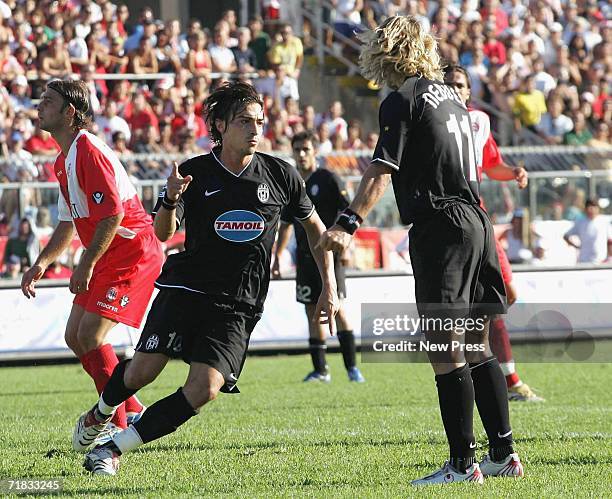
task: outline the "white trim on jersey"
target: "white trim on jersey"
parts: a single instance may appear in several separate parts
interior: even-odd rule
[[[240,177],[246,170],[250,165],[253,160],[254,154],[251,157],[251,159],[247,165],[238,173],[236,173],[227,168],[219,158],[215,155],[214,151],[211,150],[211,153],[217,162],[228,172],[236,177]]]
[[[398,171],[399,171],[399,167],[396,165],[392,163],[381,158],[373,158],[370,163],[373,164],[376,162],[378,162],[382,163],[387,166],[391,167],[393,170]]]
[[[296,217],[296,220],[300,221],[304,221],[308,219],[312,216],[315,211],[315,209],[314,205],[313,205],[311,210],[309,214],[306,216],[302,218],[300,218]]]

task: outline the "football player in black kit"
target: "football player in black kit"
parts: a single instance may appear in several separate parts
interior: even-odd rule
[[[294,226],[297,245],[296,258],[296,301],[304,304],[309,326],[309,347],[314,370],[304,378],[304,382],[331,382],[331,377],[326,361],[326,349],[325,330],[321,325],[313,320],[317,298],[321,291],[322,284],[316,264],[311,253],[306,234],[298,222],[282,213],[272,272],[273,277],[280,277],[279,257],[287,246]],[[316,136],[310,130],[296,134],[292,139],[292,148],[298,171],[306,183],[306,190],[324,224],[328,227],[333,225],[340,211],[347,207],[349,202],[340,180],[333,172],[323,168],[318,168],[316,154],[318,143]],[[340,306],[336,318],[337,334],[346,370],[350,381],[362,383],[365,379],[356,364],[354,335],[342,306]],[[339,300],[346,298],[345,277],[340,255],[335,254],[334,264]]]
[[[306,193],[303,180],[290,164],[271,156],[255,152],[262,133],[264,120],[263,103],[252,86],[241,81],[220,86],[205,101],[205,114],[211,137],[217,145],[210,154],[198,156],[174,167],[155,209],[154,229],[161,241],[169,239],[181,223],[186,223],[185,251],[169,257],[156,284],[160,291],[153,303],[133,359],[121,362],[114,371],[98,402],[91,410],[92,424],[80,430],[90,436],[102,431],[117,406],[139,389],[152,382],[161,372],[170,358],[179,357],[191,365],[185,384],[174,393],[150,406],[138,422],[113,436],[113,440],[90,450],[85,459],[84,468],[97,474],[116,475],[121,454],[172,432],[196,414],[203,405],[215,399],[218,392],[237,393],[236,383],[242,370],[251,333],[261,314],[269,285],[271,253],[281,212],[285,210],[302,224],[311,245],[323,284],[315,313],[316,320],[327,323],[333,333],[335,314],[338,306],[332,254],[314,247],[325,228]]]
[[[506,311],[506,297],[495,248],[492,225],[479,204],[479,188],[470,120],[466,107],[452,88],[445,86],[435,39],[424,31],[415,17],[394,16],[387,19],[378,27],[361,35],[363,45],[360,60],[363,76],[394,89],[380,106],[380,136],[371,164],[365,172],[354,200],[339,218],[337,223],[322,236],[320,244],[326,249],[342,251],[348,246],[353,232],[383,194],[391,179],[403,224],[412,224],[409,249],[414,273],[417,307],[427,326],[423,329],[427,343],[448,347],[446,351],[428,353],[434,371],[442,419],[450,449],[450,458],[440,470],[411,483],[421,485],[466,481],[482,484],[483,476],[523,476],[523,467],[513,448],[505,378],[488,345],[488,316]],[[476,444],[473,431],[473,409],[475,401],[489,440],[489,452],[479,464],[475,457]]]

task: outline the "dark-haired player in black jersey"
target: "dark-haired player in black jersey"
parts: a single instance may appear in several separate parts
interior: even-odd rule
[[[325,228],[306,193],[304,181],[290,164],[271,156],[254,152],[262,135],[264,118],[262,101],[252,86],[241,81],[220,86],[205,101],[205,113],[211,136],[217,145],[210,154],[195,157],[175,167],[157,204],[154,226],[157,237],[163,241],[171,237],[179,225],[184,222],[186,232],[185,251],[169,257],[156,284],[160,291],[153,303],[133,359],[119,364],[90,415],[101,432],[115,410],[124,400],[155,379],[171,357],[178,357],[190,364],[189,374],[184,385],[174,393],[149,407],[138,422],[114,436],[109,443],[94,448],[86,455],[85,468],[97,474],[116,474],[121,454],[172,432],[196,414],[203,405],[215,399],[219,391],[237,393],[236,383],[242,370],[251,333],[261,314],[269,285],[271,253],[281,212],[285,210],[302,224],[311,246],[323,283],[314,318],[328,324],[333,333],[337,299],[332,253],[313,248]]]
[[[311,253],[306,234],[300,223],[284,213],[281,216],[281,226],[279,232],[272,272],[273,277],[280,277],[279,257],[287,246],[294,228],[297,246],[296,255],[296,300],[304,305],[309,325],[309,347],[314,370],[304,378],[304,382],[331,382],[331,377],[326,360],[326,344],[324,328],[313,319],[317,297],[321,293],[322,284],[316,263]],[[318,168],[316,153],[318,143],[317,138],[310,130],[296,134],[292,139],[292,148],[298,171],[306,183],[306,191],[315,206],[316,210],[326,227],[332,227],[340,211],[348,206],[349,201],[339,178],[332,172],[323,168]],[[355,343],[353,331],[341,305],[336,316],[337,334],[345,366],[350,381],[362,383],[365,379],[356,365]],[[346,291],[344,270],[340,255],[335,253],[334,266],[340,301],[346,297]]]
[[[505,378],[488,344],[488,316],[506,311],[506,296],[495,248],[492,226],[486,214],[479,206],[479,187],[470,119],[466,107],[453,89],[443,84],[443,76],[435,39],[424,31],[415,17],[394,16],[375,29],[361,35],[364,45],[359,59],[364,76],[394,89],[380,106],[380,136],[372,163],[364,174],[355,199],[339,218],[338,223],[323,235],[320,244],[326,249],[343,252],[360,222],[380,198],[391,179],[402,222],[413,225],[410,231],[410,254],[414,273],[417,307],[426,324],[423,330],[427,344],[447,349],[428,353],[435,375],[442,418],[450,449],[450,458],[441,469],[412,483],[422,485],[465,481],[483,483],[483,475],[523,476],[523,467],[513,448]],[[476,445],[473,430],[473,409],[475,401],[489,440],[489,455],[479,464],[475,458]]]

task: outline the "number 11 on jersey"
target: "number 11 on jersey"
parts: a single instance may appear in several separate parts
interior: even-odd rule
[[[472,132],[469,119],[466,115],[462,116],[461,121],[459,122],[456,115],[451,113],[449,119],[446,123],[449,133],[454,135],[458,149],[462,170],[466,172],[464,165],[463,144],[462,134],[466,136],[468,145],[468,166],[467,175],[468,181],[478,182]]]

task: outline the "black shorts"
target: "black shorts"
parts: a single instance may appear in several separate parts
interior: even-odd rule
[[[409,249],[414,274],[416,298],[419,313],[435,310],[448,317],[478,317],[505,313],[507,308],[505,289],[496,250],[493,229],[487,214],[478,205],[456,204],[438,212],[426,222],[413,225],[409,233],[410,241]]]
[[[299,303],[308,304],[316,304],[322,291],[322,282],[316,262],[311,255],[303,255],[298,252],[296,260],[296,299]],[[334,253],[334,265],[337,287],[338,298],[342,299],[346,298],[345,270],[340,261],[338,254]]]
[[[148,314],[136,351],[146,353],[161,353],[171,358],[182,358],[186,363],[199,362],[209,365],[219,371],[225,379],[225,385],[221,388],[221,392],[232,393],[240,392],[235,386],[244,364],[251,334],[260,316],[254,308],[248,305],[218,300],[213,297],[185,290],[164,288],[159,291]]]

